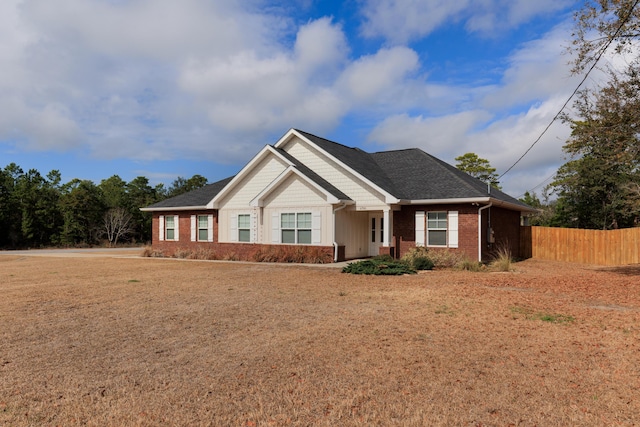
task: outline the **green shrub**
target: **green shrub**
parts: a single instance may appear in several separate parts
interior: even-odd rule
[[[417,272],[404,262],[392,261],[385,261],[387,258],[378,259],[377,257],[371,259],[350,263],[342,269],[342,273],[376,275],[395,275],[414,274]]]
[[[430,259],[427,257],[416,257],[413,261],[412,267],[416,270],[432,270],[434,267],[434,262]]]

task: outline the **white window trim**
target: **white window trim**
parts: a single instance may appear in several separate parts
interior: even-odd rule
[[[444,248],[448,247],[448,232],[447,234],[449,224],[448,223],[448,216],[446,211],[437,210],[439,211],[428,211],[426,214],[426,224],[425,228],[426,232],[426,243],[427,247]],[[446,223],[445,228],[429,228],[429,214],[442,214],[443,212],[445,215],[445,219]],[[444,230],[445,234],[445,245],[439,245],[429,244],[429,231],[442,231]]]
[[[415,243],[417,247],[422,246],[437,248],[458,248],[459,231],[458,218],[458,211],[448,211],[439,210],[435,211],[416,211],[415,216]],[[429,230],[428,225],[428,213],[446,212],[447,216],[446,239],[446,245],[428,245],[428,234]],[[441,229],[432,229],[435,230],[443,230]]]
[[[159,220],[160,230],[160,240],[169,241],[179,241],[179,215],[168,215],[166,216],[160,216],[160,222]],[[174,225],[173,229],[174,231],[174,238],[172,239],[167,238],[167,232],[166,234],[167,226],[167,220],[169,217],[173,217]]]
[[[322,237],[321,231],[322,225],[322,215],[320,211],[313,209],[297,209],[287,210],[289,209],[275,212],[272,213],[271,231],[272,235],[271,242],[275,244],[300,245],[303,246],[320,245]],[[282,214],[294,214],[296,220],[295,229],[286,228],[289,230],[295,230],[295,237],[296,243],[282,243],[282,237],[281,218]],[[311,228],[298,228],[297,219],[297,215],[302,213],[311,214]],[[311,230],[311,243],[298,243],[298,230]]]
[[[213,242],[213,215],[209,214],[210,215],[197,214],[199,215],[191,215],[191,242]],[[207,218],[207,239],[204,240],[200,239],[200,233],[201,228],[199,226],[199,218],[204,216],[208,217]]]

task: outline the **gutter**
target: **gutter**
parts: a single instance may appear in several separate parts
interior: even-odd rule
[[[494,204],[491,202],[487,205],[479,208],[478,211],[478,262],[482,262],[482,244],[481,215],[482,215],[481,211],[485,209],[489,208]]]
[[[140,211],[146,212],[165,211],[163,212],[178,211],[201,210],[211,210],[204,206],[177,206],[173,207],[169,206],[159,207],[152,208],[154,207],[139,208]]]
[[[336,241],[336,212],[343,209],[347,206],[347,202],[342,202],[341,205],[333,210],[333,235],[334,257],[334,262],[337,262],[338,258],[338,244]]]

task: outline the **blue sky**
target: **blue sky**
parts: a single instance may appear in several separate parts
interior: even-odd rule
[[[44,175],[54,168],[61,171],[64,183],[74,178],[89,179],[97,183],[115,174],[128,181],[142,174],[154,184],[199,174],[213,182],[234,174],[265,145],[274,143],[290,128],[298,128],[341,143],[371,151],[418,147],[454,165],[455,157],[471,151],[489,160],[500,174],[512,165],[541,133],[581,79],[571,75],[568,55],[573,13],[580,3],[572,0],[349,0],[342,2],[299,0],[221,2],[200,0],[2,0],[0,10],[0,168],[14,161],[25,170],[36,168]],[[566,126],[557,122],[528,155],[500,181],[504,190],[517,197],[548,179],[565,160],[561,148],[569,133]],[[599,84],[596,73],[587,84]]]

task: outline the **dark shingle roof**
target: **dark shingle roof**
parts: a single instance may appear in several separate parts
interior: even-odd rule
[[[529,206],[493,187],[489,190],[487,184],[430,155],[419,149],[409,149],[372,153],[368,153],[360,149],[347,146],[295,129],[301,134],[329,154],[389,194],[401,200],[427,200],[491,198],[530,210]],[[234,177],[230,177],[190,192],[151,205],[146,209],[191,207],[206,206]],[[279,153],[293,163],[298,170],[329,193],[341,200],[351,200],[351,198],[284,150],[275,148]]]
[[[338,143],[322,138],[316,136],[303,131],[296,130],[322,149],[355,171],[392,195],[397,192],[394,184],[376,161],[372,158],[371,154],[357,148],[348,147]]]
[[[489,188],[487,184],[477,179],[447,163],[432,156],[419,149],[408,149],[384,152],[373,153],[372,156],[393,182],[398,190],[397,197],[403,199],[416,200],[489,197],[528,208],[528,206],[494,187]]]
[[[232,176],[219,181],[177,196],[169,198],[154,204],[147,207],[148,209],[155,208],[199,207],[206,206],[233,178]]]
[[[398,150],[374,153],[368,153],[356,148],[351,148],[305,132],[297,130],[307,138],[343,163],[398,199],[411,200],[432,200],[489,197],[530,209],[527,205],[501,191],[491,187],[490,192],[487,184],[432,156],[419,149]]]

